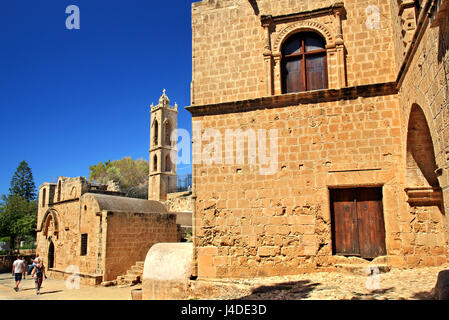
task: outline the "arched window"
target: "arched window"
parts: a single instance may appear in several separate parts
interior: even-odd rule
[[[328,85],[327,72],[327,59],[325,45],[325,40],[317,34],[312,32],[301,32],[293,35],[287,39],[282,48],[282,93],[289,93],[313,90],[327,89]]]
[[[166,170],[164,171],[168,172],[171,172],[171,159],[169,153],[166,157],[165,162],[165,168]]]
[[[153,171],[157,171],[157,155],[154,155],[153,160]]]
[[[59,181],[58,184],[58,192],[57,201],[59,202],[61,201],[61,197],[62,187],[61,181]]]
[[[44,188],[42,192],[42,207],[45,207],[46,203],[46,188]]]
[[[159,131],[158,126],[158,121],[155,121],[154,126],[153,136],[154,138],[154,145],[157,145],[158,143],[158,135]]]

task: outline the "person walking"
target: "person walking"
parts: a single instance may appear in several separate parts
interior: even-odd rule
[[[43,281],[43,277],[47,278],[45,271],[45,267],[43,264],[41,259],[39,257],[37,260],[37,264],[34,268],[32,273],[32,277],[36,278],[35,279],[36,294],[39,295],[40,293],[40,289]]]
[[[23,260],[18,256],[16,260],[13,262],[12,273],[12,274],[15,278],[15,287],[14,289],[16,292],[19,291],[19,285],[22,279],[22,275],[25,269]]]
[[[29,266],[28,271],[28,275],[31,275],[32,272],[37,263],[37,261],[39,258],[39,254],[36,254],[35,258],[32,261],[32,265]]]

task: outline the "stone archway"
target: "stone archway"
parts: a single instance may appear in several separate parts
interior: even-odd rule
[[[41,226],[39,230],[37,231],[42,231],[46,239],[53,238],[58,239],[59,235],[59,220],[55,211],[51,210],[50,210],[45,213],[45,214],[42,220]]]
[[[439,188],[438,176],[436,172],[437,168],[433,143],[429,127],[424,113],[420,106],[414,104],[411,109],[408,126],[407,139],[407,154],[406,158],[407,178],[407,185],[410,187],[428,187]]]
[[[446,246],[447,240],[442,193],[438,178],[438,170],[435,157],[434,145],[427,119],[423,110],[418,104],[412,104],[407,130],[406,165],[406,189],[409,214],[407,228],[407,235],[402,242],[405,248],[407,262],[412,265],[439,265],[446,261]]]

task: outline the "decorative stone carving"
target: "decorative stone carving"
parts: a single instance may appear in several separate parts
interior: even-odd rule
[[[326,42],[328,46],[335,47],[335,42],[331,32],[327,27],[317,21],[309,20],[304,21],[300,21],[290,24],[282,29],[279,33],[273,45],[274,52],[280,52],[282,44],[286,38],[287,38],[292,34],[299,31],[303,31],[310,30],[315,31],[325,37]]]
[[[281,75],[282,45],[286,39],[294,33],[305,31],[313,31],[319,34],[325,39],[328,52],[328,64],[329,88],[336,89],[346,87],[345,51],[341,19],[343,19],[344,11],[344,3],[337,3],[332,6],[299,13],[280,16],[275,16],[267,15],[261,16],[261,23],[265,30],[264,60],[265,64],[266,92],[266,96],[281,94]]]

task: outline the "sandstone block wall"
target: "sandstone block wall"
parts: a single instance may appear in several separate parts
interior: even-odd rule
[[[192,6],[193,58],[192,104],[200,105],[256,98],[267,95],[267,86],[280,87],[280,78],[274,61],[268,67],[274,78],[269,84],[264,56],[266,49],[266,32],[261,23],[261,16],[266,15],[277,16],[328,7],[343,1],[345,10],[341,20],[342,38],[344,49],[344,55],[338,59],[329,51],[329,73],[332,87],[334,71],[338,63],[342,65],[346,80],[348,86],[394,81],[396,76],[391,10],[389,1],[377,0],[368,2],[364,0],[342,1],[313,1],[291,0],[280,1],[258,0],[251,5],[250,1],[216,0],[196,2]],[[313,28],[330,42],[334,42],[339,32],[335,16],[325,15],[309,20],[320,24],[319,28]],[[296,22],[287,22],[277,25],[270,33],[270,44],[273,55],[277,54],[278,35]],[[367,28],[366,24],[373,12],[379,20],[375,27]],[[368,6],[374,6],[376,11],[368,11]],[[306,25],[303,30],[311,30],[312,25]],[[327,37],[323,30],[329,30]]]
[[[224,137],[226,129],[251,129],[278,129],[279,159],[276,173],[272,175],[260,175],[258,165],[239,164],[229,165],[224,163],[195,165],[195,191],[198,198],[196,205],[195,243],[198,251],[198,275],[205,277],[230,277],[263,276],[295,273],[301,268],[310,268],[332,264],[331,232],[329,188],[337,187],[382,186],[387,251],[395,264],[394,257],[403,253],[398,243],[402,237],[399,222],[401,209],[404,205],[406,198],[404,187],[405,172],[403,168],[404,156],[402,152],[399,101],[396,95],[381,96],[304,105],[298,105],[236,113],[194,117],[194,121],[200,121],[203,129],[210,128],[218,129]]]
[[[301,269],[331,265],[338,260],[332,253],[329,188],[382,186],[388,264],[395,266],[441,265],[448,260],[448,220],[446,216],[449,201],[448,50],[448,26],[447,11],[441,10],[438,20],[432,17],[438,7],[447,8],[447,1],[418,1],[422,9],[415,12],[413,1],[343,1],[344,14],[315,13],[321,8],[338,4],[332,1],[214,1],[195,2],[192,7],[193,54],[192,113],[194,122],[201,124],[201,135],[209,129],[218,130],[223,138],[226,129],[259,130],[277,129],[279,133],[279,162],[275,175],[260,175],[259,166],[242,163],[231,165],[224,161],[207,164],[196,161],[203,151],[195,152],[199,139],[194,137],[194,240],[199,277],[239,277],[277,275],[297,272]],[[328,50],[329,90],[314,94],[296,94],[298,103],[293,103],[279,91],[278,49],[284,35],[304,29],[321,33],[329,45],[337,38],[337,53]],[[299,20],[310,14],[310,23],[290,21],[284,15],[306,12]],[[261,23],[261,15],[272,15],[276,21],[268,28]],[[352,89],[365,93],[354,98],[338,94]],[[387,93],[370,89],[385,86],[391,82],[395,89]],[[366,22],[377,13],[379,20],[370,28]],[[411,110],[422,110],[424,117],[411,117]],[[341,76],[342,62],[346,84],[342,85]],[[338,50],[344,46],[344,57]],[[441,193],[445,203],[438,199]],[[339,98],[326,99],[334,95]]]
[[[177,236],[176,214],[160,214],[156,213],[152,214],[127,213],[121,212],[110,212],[107,216],[107,235],[106,240],[107,246],[106,251],[104,281],[114,280],[119,275],[125,274],[128,269],[135,264],[136,261],[144,261],[147,253],[154,244],[162,242],[177,242]]]
[[[432,19],[421,21],[418,39],[414,47],[414,52],[401,79],[399,98],[400,96],[401,125],[404,129],[402,133],[403,153],[407,153],[407,149],[413,141],[407,141],[410,128],[416,119],[411,119],[412,111],[418,108],[423,113],[430,132],[431,144],[425,144],[421,141],[416,144],[423,154],[433,153],[435,166],[427,169],[427,171],[435,171],[434,176],[438,186],[442,191],[444,201],[440,208],[436,207],[414,205],[408,206],[401,222],[403,230],[409,235],[402,245],[408,248],[410,243],[419,244],[415,249],[421,252],[422,259],[434,259],[443,251],[447,252],[448,244],[449,225],[447,215],[449,211],[449,85],[449,21],[446,14],[439,25],[432,25]],[[430,251],[423,243],[442,243]],[[421,1],[424,8],[426,3],[431,1]]]

